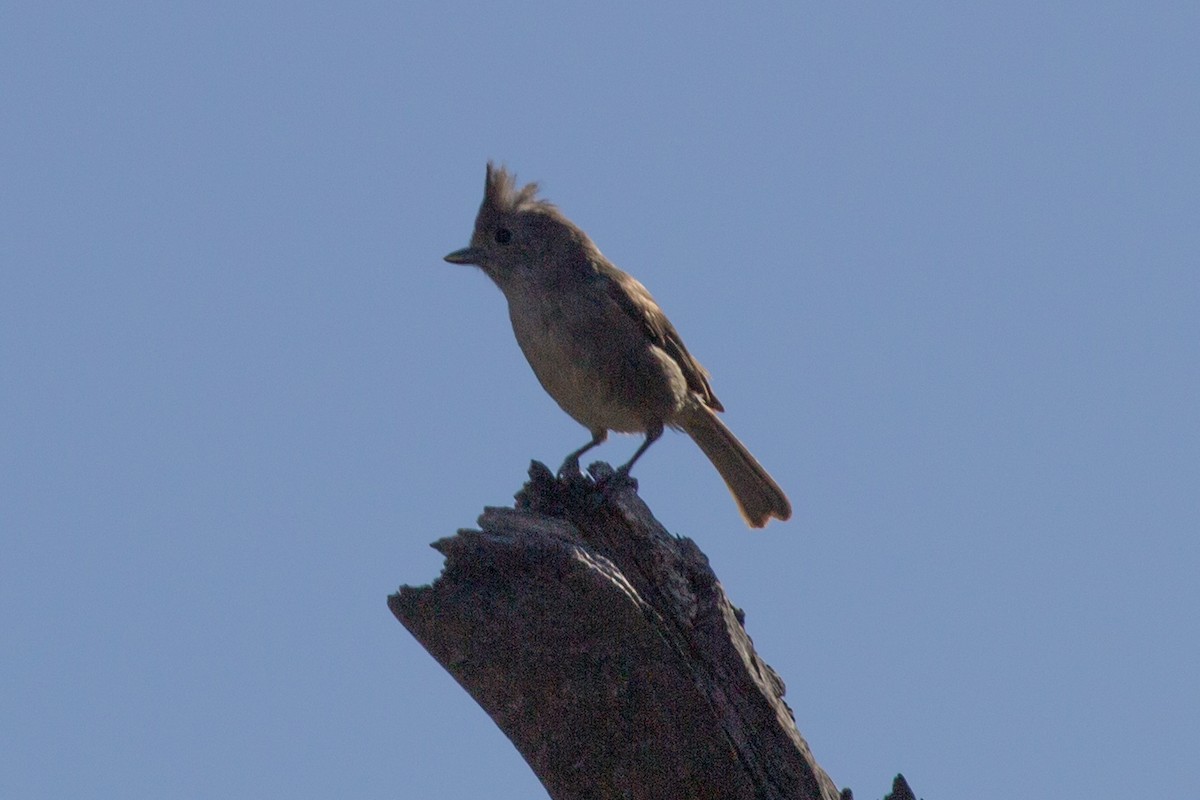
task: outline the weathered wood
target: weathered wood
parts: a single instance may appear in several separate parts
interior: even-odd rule
[[[513,509],[487,508],[479,520],[480,531],[466,530],[433,544],[447,558],[442,575],[429,587],[403,587],[388,599],[391,611],[487,712],[513,742],[555,800],[591,798],[753,800],[837,799],[840,792],[814,759],[783,699],[784,683],[756,654],[739,610],[732,606],[703,554],[690,539],[669,535],[637,496],[635,483],[612,480],[603,489],[582,475],[559,480],[536,461]],[[590,471],[602,485],[613,471],[600,463]]]
[[[893,780],[892,791],[884,797],[884,800],[917,800],[906,780],[902,774],[897,774]]]

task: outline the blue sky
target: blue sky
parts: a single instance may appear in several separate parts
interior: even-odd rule
[[[484,505],[508,504],[532,457],[553,465],[587,436],[543,394],[512,339],[501,295],[479,272],[440,260],[468,240],[489,157],[532,181],[655,295],[713,378],[729,423],[792,496],[794,520],[750,533],[706,460],[684,436],[669,433],[637,465],[642,495],[669,529],[696,539],[746,619],[760,653],[786,680],[799,727],[834,780],[865,798],[881,796],[900,770],[924,798],[1187,796],[1200,781],[1200,224],[1200,12],[1191,4],[691,4],[580,8],[563,4],[6,3],[0,37],[0,605],[0,797],[533,798],[543,791],[505,738],[387,612],[386,594],[437,576],[441,558],[426,544],[472,523]],[[622,463],[638,440],[615,436],[596,457]]]

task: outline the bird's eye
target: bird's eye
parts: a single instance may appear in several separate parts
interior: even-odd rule
[[[507,244],[512,240],[512,232],[506,228],[500,228],[495,231],[494,238],[496,242],[502,245]]]

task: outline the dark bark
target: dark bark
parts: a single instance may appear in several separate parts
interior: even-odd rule
[[[912,791],[903,775],[898,773],[894,778],[891,792],[885,796],[884,800],[917,800],[915,795]]]
[[[391,611],[487,712],[513,742],[555,800],[592,798],[754,800],[838,799],[839,790],[814,759],[783,699],[784,683],[756,654],[739,610],[732,606],[703,554],[690,539],[670,536],[638,498],[634,483],[615,480],[604,491],[586,478],[557,479],[536,461],[513,509],[487,508],[479,520],[480,530],[464,530],[433,545],[447,557],[443,573],[430,587],[403,587],[388,599]],[[591,470],[602,482],[613,473],[602,463]]]

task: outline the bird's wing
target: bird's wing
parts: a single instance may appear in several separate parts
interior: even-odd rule
[[[645,287],[633,277],[606,263],[597,271],[602,277],[604,286],[610,298],[627,314],[642,327],[653,343],[672,357],[681,368],[689,389],[697,394],[707,406],[717,411],[724,411],[723,407],[711,388],[708,373],[688,351],[677,331]]]

